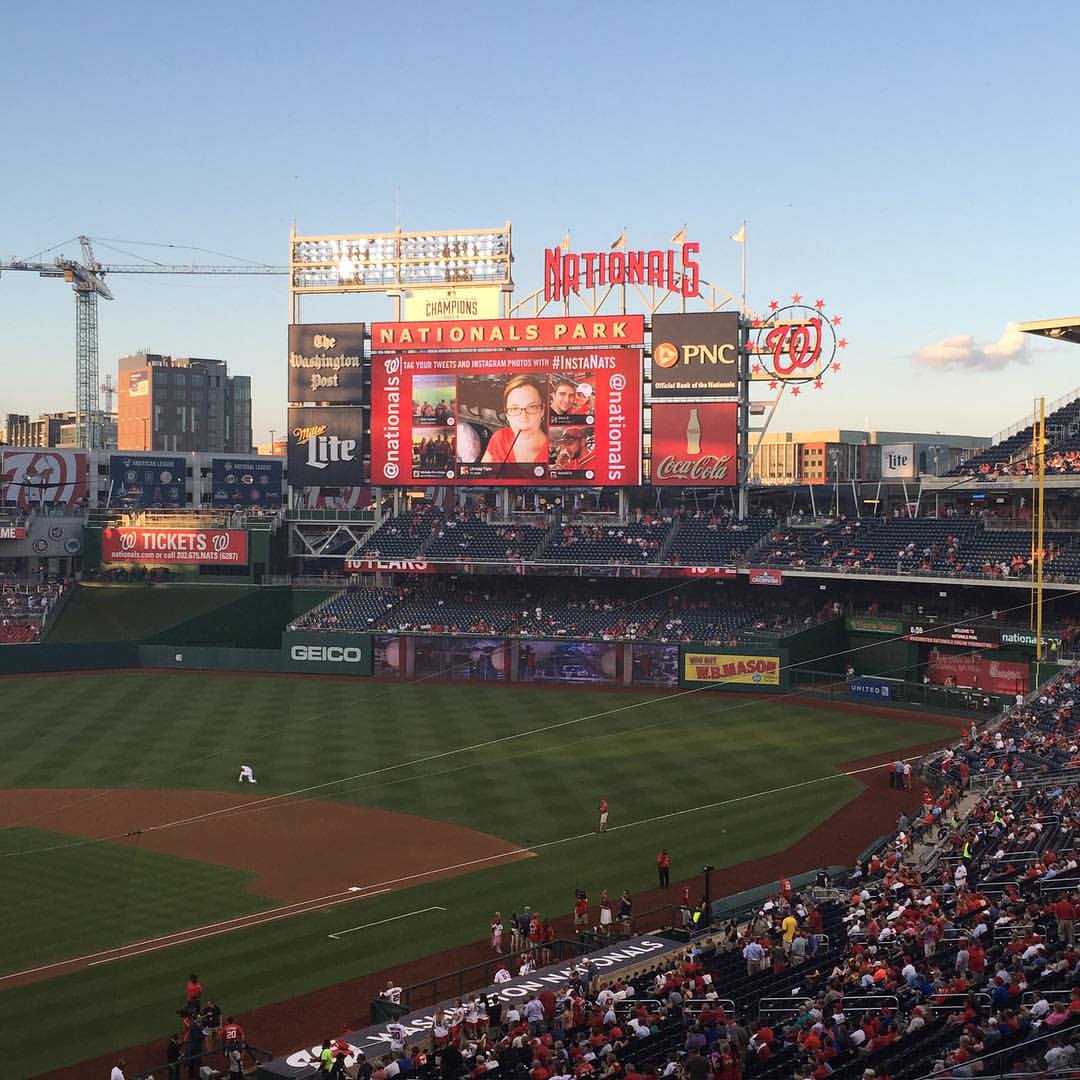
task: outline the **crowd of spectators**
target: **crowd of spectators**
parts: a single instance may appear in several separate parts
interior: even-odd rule
[[[436,1011],[431,1046],[408,1046],[399,1027],[399,1046],[373,1063],[357,1056],[343,1039],[337,1046],[339,1075],[379,1080],[408,1075],[456,1080],[469,1076],[525,1079],[682,1080],[907,1080],[928,1075],[965,1079],[1007,1063],[1009,1072],[1038,1073],[1080,1062],[1075,1040],[1080,1033],[1080,957],[1074,947],[1075,905],[1067,892],[1039,902],[1008,894],[993,896],[972,883],[937,883],[895,851],[861,865],[840,899],[815,900],[783,888],[745,918],[713,928],[709,946],[693,945],[675,959],[632,977],[602,980],[587,963],[571,968],[564,982],[504,1003],[494,996],[468,997]],[[526,955],[519,973],[535,971]],[[505,964],[495,982],[513,977]]]
[[[38,641],[49,613],[70,584],[69,580],[57,578],[30,584],[0,578],[0,644],[18,644]]]
[[[813,607],[786,599],[750,601],[718,595],[714,598],[671,592],[637,598],[583,595],[575,581],[525,582],[512,578],[496,586],[470,583],[469,579],[441,579],[434,584],[416,582],[381,588],[351,586],[290,625],[293,630],[317,630],[495,634],[519,637],[672,642],[697,641],[737,644],[745,634],[784,634],[832,615],[831,606]]]

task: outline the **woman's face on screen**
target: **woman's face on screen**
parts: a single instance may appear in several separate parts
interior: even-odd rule
[[[539,391],[535,386],[525,385],[514,388],[506,397],[506,410],[508,426],[516,433],[525,434],[539,431],[542,425],[544,409],[543,402]]]

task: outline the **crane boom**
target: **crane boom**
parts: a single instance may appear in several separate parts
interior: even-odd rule
[[[82,261],[59,257],[50,262],[23,261],[14,258],[0,265],[0,270],[36,272],[42,277],[62,278],[72,286],[76,296],[76,425],[77,445],[93,448],[102,446],[104,430],[99,398],[97,298],[113,299],[113,295],[104,279],[106,274],[171,274],[282,275],[290,273],[288,268],[261,264],[228,266],[198,265],[133,264],[129,265],[103,264],[96,260],[89,237],[79,236]]]

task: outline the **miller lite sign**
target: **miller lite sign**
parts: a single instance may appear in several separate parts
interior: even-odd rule
[[[737,485],[738,473],[737,442],[737,402],[691,404],[687,403],[659,402],[652,406],[652,486],[683,487],[730,487]]]
[[[310,407],[289,409],[288,456],[289,481],[292,487],[354,485],[362,482],[363,458],[364,411],[357,407]]]

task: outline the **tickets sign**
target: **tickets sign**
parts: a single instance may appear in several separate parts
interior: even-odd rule
[[[182,529],[178,528],[160,529],[119,527],[103,529],[101,558],[103,562],[154,564],[228,564],[245,565],[248,560],[248,539],[246,530]]]

